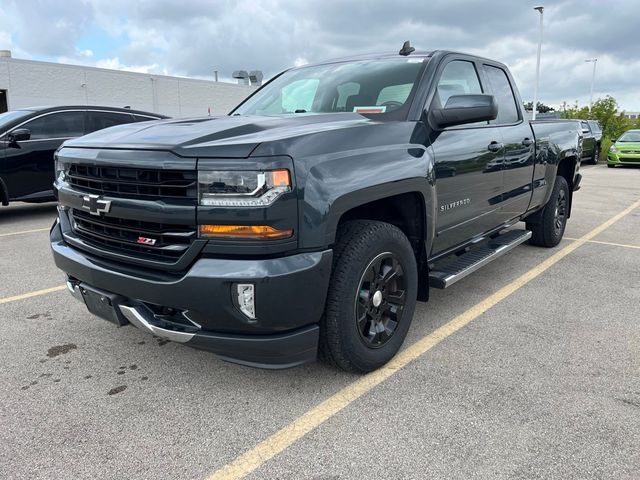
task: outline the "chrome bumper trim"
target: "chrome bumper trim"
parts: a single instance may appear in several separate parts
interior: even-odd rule
[[[191,340],[196,335],[193,333],[189,333],[170,330],[155,326],[149,322],[139,310],[134,307],[123,305],[118,306],[125,317],[125,318],[139,329],[144,330],[157,336],[176,342],[185,343]]]

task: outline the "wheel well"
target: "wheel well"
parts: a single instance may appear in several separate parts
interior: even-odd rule
[[[2,179],[0,177],[0,204],[5,206],[8,205],[9,201],[8,190]]]
[[[571,192],[573,189],[573,180],[575,171],[576,161],[575,157],[567,157],[560,162],[557,169],[557,175],[564,177],[567,183]]]
[[[418,266],[419,281],[418,290],[418,300],[426,301],[428,297],[428,271],[425,245],[426,225],[425,204],[424,197],[419,192],[410,192],[383,198],[358,206],[344,213],[339,220],[338,227],[346,221],[359,219],[364,220],[374,220],[389,223],[400,229],[407,237],[413,248]]]
[[[568,213],[567,217],[569,218],[571,214],[572,200],[573,196],[574,178],[575,171],[577,159],[574,157],[567,157],[560,162],[558,166],[557,172],[557,176],[561,176],[565,178],[569,187],[569,204]]]

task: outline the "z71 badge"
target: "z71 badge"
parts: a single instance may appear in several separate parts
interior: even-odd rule
[[[153,246],[155,245],[157,240],[152,238],[141,236],[139,236],[137,240],[137,243],[140,244]]]
[[[471,202],[469,198],[465,198],[465,199],[458,200],[447,204],[440,205],[440,211],[443,212],[462,206],[470,204]]]

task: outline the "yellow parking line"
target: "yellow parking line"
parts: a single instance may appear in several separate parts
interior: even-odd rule
[[[34,229],[8,233],[0,233],[0,237],[10,236],[24,234],[39,232],[48,231],[50,230],[50,226],[46,228]]]
[[[593,240],[587,240],[587,243],[592,243],[606,245],[636,249],[640,249],[640,245],[636,245],[624,244],[610,242]],[[565,239],[570,240],[576,240],[578,239],[567,237],[565,237]]]
[[[30,298],[37,296],[44,295],[50,293],[57,292],[66,289],[66,285],[58,286],[40,290],[38,290],[22,294],[3,298],[0,298],[0,304],[3,304]]]
[[[457,317],[403,350],[385,366],[360,378],[325,400],[261,442],[209,476],[209,480],[223,480],[240,479],[254,471],[297,441],[390,377],[399,370],[418,358],[430,349],[477,318],[498,303],[534,279],[582,245],[615,223],[640,205],[640,200],[602,224],[558,251],[541,263]]]

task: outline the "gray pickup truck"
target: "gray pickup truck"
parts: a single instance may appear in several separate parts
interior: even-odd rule
[[[527,122],[518,92],[506,65],[485,58],[447,51],[418,53],[406,44],[399,53],[351,57],[287,70],[262,87],[227,116],[151,122],[115,127],[66,142],[57,153],[55,188],[59,199],[59,217],[50,231],[54,262],[68,275],[68,288],[91,312],[120,326],[130,323],[157,336],[213,352],[230,361],[268,368],[284,368],[321,358],[347,371],[368,372],[388,362],[402,345],[412,320],[416,301],[428,301],[430,288],[445,288],[523,242],[550,248],[560,243],[580,179],[581,131],[577,122]]]

